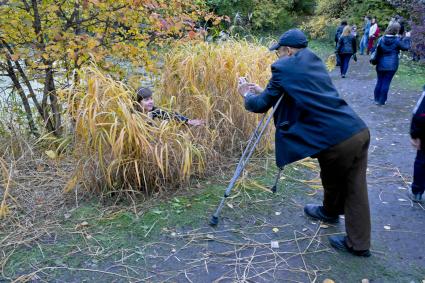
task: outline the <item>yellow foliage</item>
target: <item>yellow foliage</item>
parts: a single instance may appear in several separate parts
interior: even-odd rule
[[[315,16],[311,18],[306,22],[302,23],[301,29],[307,31],[310,37],[314,39],[324,39],[328,37],[329,36],[328,31],[329,33],[329,29],[332,29],[338,24],[336,19],[329,18],[328,16],[322,15],[318,15],[320,16]],[[332,30],[332,35],[334,31]]]

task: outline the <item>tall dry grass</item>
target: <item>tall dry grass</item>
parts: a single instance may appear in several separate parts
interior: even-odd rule
[[[211,141],[211,147],[223,154],[229,156],[238,156],[261,116],[257,114],[249,113],[244,109],[243,100],[237,92],[237,79],[241,76],[247,77],[249,81],[257,83],[262,86],[266,85],[271,75],[270,66],[276,59],[275,54],[270,52],[262,45],[245,41],[237,41],[231,40],[220,44],[201,43],[181,45],[172,50],[165,56],[162,77],[158,91],[162,105],[172,100],[170,107],[191,116],[206,119],[208,128],[215,132],[217,138]],[[262,141],[257,150],[270,149],[273,133],[269,130],[264,136]]]
[[[134,92],[121,83],[117,82],[103,74],[94,67],[83,69],[81,76],[82,83],[78,86],[64,91],[63,96],[68,99],[68,114],[75,121],[74,154],[79,161],[74,174],[65,189],[70,191],[79,182],[84,184],[86,188],[103,192],[107,191],[136,192],[140,191],[151,192],[157,189],[184,184],[193,176],[200,175],[204,173],[206,156],[214,156],[200,138],[189,128],[177,123],[162,121],[153,121],[144,114],[134,110]]]
[[[238,158],[250,135],[260,119],[260,115],[249,113],[244,109],[243,100],[236,90],[238,76],[246,76],[249,80],[265,86],[270,76],[270,64],[276,59],[265,47],[254,43],[230,41],[220,45],[203,43],[182,45],[172,50],[165,56],[161,79],[155,91],[154,98],[160,106],[180,112],[192,118],[206,119],[206,127],[188,127],[174,122],[154,121],[134,109],[134,91],[123,84],[115,81],[92,67],[84,69],[81,73],[81,84],[63,92],[63,97],[67,99],[68,115],[75,120],[75,130],[74,153],[79,162],[74,175],[64,190],[69,191],[78,183],[83,183],[89,190],[131,192],[142,191],[146,192],[184,185],[192,177],[202,175],[207,169],[218,165],[221,156]],[[265,135],[257,150],[262,151],[270,148],[273,135],[270,129]]]

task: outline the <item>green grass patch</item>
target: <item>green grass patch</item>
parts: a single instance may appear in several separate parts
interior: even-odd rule
[[[421,92],[423,87],[425,84],[425,64],[423,63],[415,62],[409,59],[403,58],[400,62],[399,68],[396,74],[394,79],[394,83],[410,90]]]

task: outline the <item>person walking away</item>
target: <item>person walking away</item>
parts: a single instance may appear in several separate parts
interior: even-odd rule
[[[391,82],[399,66],[399,56],[400,50],[407,51],[410,47],[410,37],[401,38],[397,36],[400,28],[400,24],[396,22],[387,28],[384,36],[379,39],[377,48],[377,63],[376,67],[377,77],[377,82],[374,91],[374,100],[376,105],[384,105],[386,102]]]
[[[374,49],[374,45],[375,39],[379,37],[380,30],[378,24],[376,20],[376,18],[372,18],[371,22],[371,26],[369,32],[368,44],[367,49],[367,54],[369,55]]]
[[[276,52],[279,58],[271,66],[271,77],[265,90],[254,83],[240,83],[238,87],[239,94],[244,97],[245,109],[255,113],[265,113],[283,97],[274,114],[276,162],[277,167],[282,169],[286,165],[309,156],[318,158],[321,171],[320,175],[324,189],[323,205],[307,204],[303,210],[308,216],[322,221],[335,223],[339,221],[339,215],[345,214],[345,224],[347,235],[334,235],[329,237],[329,242],[335,248],[359,256],[369,257],[371,226],[366,177],[367,159],[370,136],[367,126],[339,95],[322,60],[307,47],[308,41],[303,32],[297,29],[293,29],[284,33],[276,44],[269,49]]]
[[[335,47],[336,47],[340,37],[342,34],[345,26],[347,26],[347,21],[345,20],[343,20],[340,25],[337,29],[335,33],[335,39],[334,37],[335,43]]]
[[[337,48],[336,49],[339,57],[340,57],[341,63],[340,70],[342,79],[343,78],[345,78],[349,65],[350,60],[357,51],[356,41],[355,37],[351,34],[351,28],[349,25],[345,26],[342,34],[337,44]]]
[[[360,42],[360,48],[359,46],[360,55],[363,55],[365,50],[367,48],[369,36],[369,32],[371,25],[371,18],[370,16],[366,16],[364,19],[365,23],[363,29],[363,35]]]
[[[412,201],[422,203],[423,201],[422,196],[425,190],[425,84],[424,86],[422,95],[413,111],[413,115],[410,128],[411,142],[414,147],[417,151],[416,156],[414,163],[413,182],[411,188],[411,196]]]

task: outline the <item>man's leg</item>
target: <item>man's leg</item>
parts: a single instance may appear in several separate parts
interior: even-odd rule
[[[360,55],[363,55],[364,53],[365,47],[366,49],[367,37],[364,35],[363,34],[360,44],[359,49]]]
[[[334,216],[344,214],[347,189],[347,177],[350,172],[352,167],[360,153],[360,149],[358,145],[359,137],[363,137],[367,133],[368,136],[368,130],[366,129],[352,137],[322,152],[318,155],[318,159],[321,171],[320,174],[324,192],[323,206],[326,213],[330,216]]]
[[[347,237],[347,246],[356,251],[368,250],[370,247],[371,227],[371,223],[368,196],[366,176],[368,152],[370,138],[369,131],[360,133],[353,141],[352,147],[357,153],[350,169],[347,175],[347,189],[344,208]]]
[[[417,153],[414,164],[414,170],[412,188],[412,193],[415,194],[423,194],[425,190],[425,150],[418,150]]]

